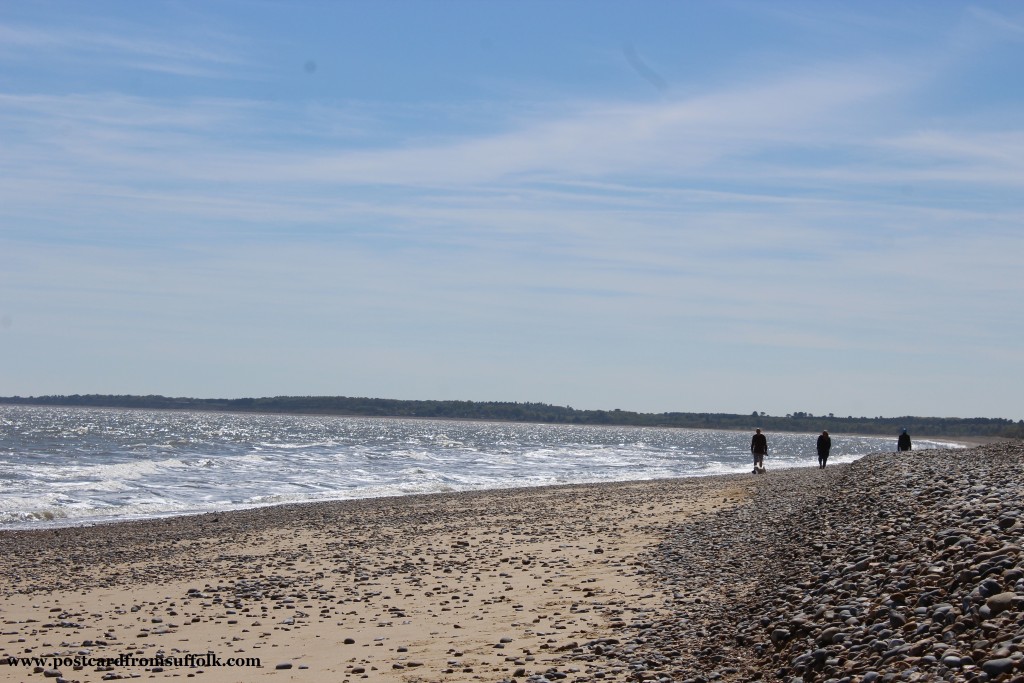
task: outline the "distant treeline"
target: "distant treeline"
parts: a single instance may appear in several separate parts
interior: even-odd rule
[[[663,413],[640,413],[622,410],[583,410],[540,403],[409,400],[330,396],[289,396],[231,399],[207,399],[125,395],[89,395],[25,397],[0,397],[0,404],[99,407],[237,412],[483,420],[588,425],[614,425],[748,430],[758,427],[768,431],[805,432],[829,431],[839,433],[895,435],[904,427],[913,435],[1024,438],[1024,420],[1014,421],[1000,418],[876,417],[844,417],[799,412],[782,416],[773,416],[760,412],[748,414],[667,412]]]

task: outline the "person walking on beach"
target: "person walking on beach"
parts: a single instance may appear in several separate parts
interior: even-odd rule
[[[821,469],[825,469],[831,446],[831,440],[827,431],[823,431],[821,435],[817,439],[817,451],[819,467]]]
[[[764,459],[768,449],[766,436],[762,433],[760,428],[757,428],[751,442],[750,450],[753,455],[754,469],[754,473],[764,473]]]
[[[898,451],[908,451],[912,450],[911,439],[908,433],[906,428],[904,428],[898,438],[897,447]]]

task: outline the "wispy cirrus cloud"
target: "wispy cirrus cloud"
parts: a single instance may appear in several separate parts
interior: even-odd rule
[[[209,35],[193,39],[177,36],[172,39],[137,26],[87,30],[78,28],[52,27],[0,23],[0,56],[13,63],[32,63],[44,54],[47,61],[61,61],[90,62],[101,67],[155,72],[179,76],[202,78],[239,78],[239,71],[253,65],[241,55],[236,38],[221,33],[214,41]],[[235,47],[211,47],[211,45],[231,45]]]

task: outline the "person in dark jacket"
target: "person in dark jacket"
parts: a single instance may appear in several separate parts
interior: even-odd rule
[[[908,451],[912,450],[911,439],[905,428],[904,428],[898,438],[897,448],[900,452],[904,451]]]
[[[766,436],[757,428],[751,442],[750,450],[753,455],[754,469],[754,473],[764,472],[764,459],[768,449]]]
[[[817,439],[817,445],[816,443],[819,466],[820,469],[824,469],[830,452],[831,444],[831,440],[827,431],[823,431]]]

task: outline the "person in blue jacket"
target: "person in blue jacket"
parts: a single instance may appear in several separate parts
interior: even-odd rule
[[[898,438],[897,447],[899,452],[912,450],[911,439],[906,428],[903,428]]]

